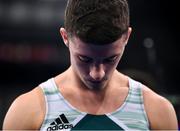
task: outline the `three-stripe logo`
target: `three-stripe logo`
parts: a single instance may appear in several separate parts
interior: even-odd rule
[[[51,126],[47,128],[47,131],[61,130],[66,129],[70,129],[74,126],[73,125],[69,123],[69,122],[65,116],[64,114],[60,114],[62,115],[58,115],[60,116],[54,120],[50,125]]]

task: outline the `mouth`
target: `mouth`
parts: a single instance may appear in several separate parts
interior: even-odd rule
[[[104,82],[102,81],[98,81],[88,80],[89,83],[96,85],[102,84]]]

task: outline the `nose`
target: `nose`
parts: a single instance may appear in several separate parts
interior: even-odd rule
[[[89,75],[91,76],[91,78],[97,81],[99,81],[103,79],[105,75],[104,67],[103,64],[98,64],[100,65],[95,65],[91,67]]]

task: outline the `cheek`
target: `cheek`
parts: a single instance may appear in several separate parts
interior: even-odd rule
[[[87,76],[88,72],[88,66],[83,64],[79,62],[75,56],[75,54],[74,56],[72,52],[70,52],[70,59],[71,65],[75,73],[81,78],[85,76]]]
[[[112,74],[117,67],[117,66],[119,62],[119,59],[118,61],[112,64],[109,64],[105,65],[105,71],[107,75],[108,75]]]
[[[89,71],[89,67],[87,65],[81,64],[80,65],[77,61],[76,66],[76,67],[81,74],[87,74]]]
[[[104,67],[106,68],[105,69],[106,75],[108,75],[112,74],[115,69],[116,69],[116,65],[108,65]]]
[[[89,70],[89,66],[87,64],[83,64],[79,62],[77,61],[79,60],[73,59],[71,64],[76,71],[80,76],[86,76],[88,74]]]

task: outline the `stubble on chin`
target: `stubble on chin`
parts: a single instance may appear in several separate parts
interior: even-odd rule
[[[91,84],[87,82],[88,83],[84,83],[86,87],[84,87],[92,91],[101,91],[106,88],[107,84],[106,82],[98,84]]]

